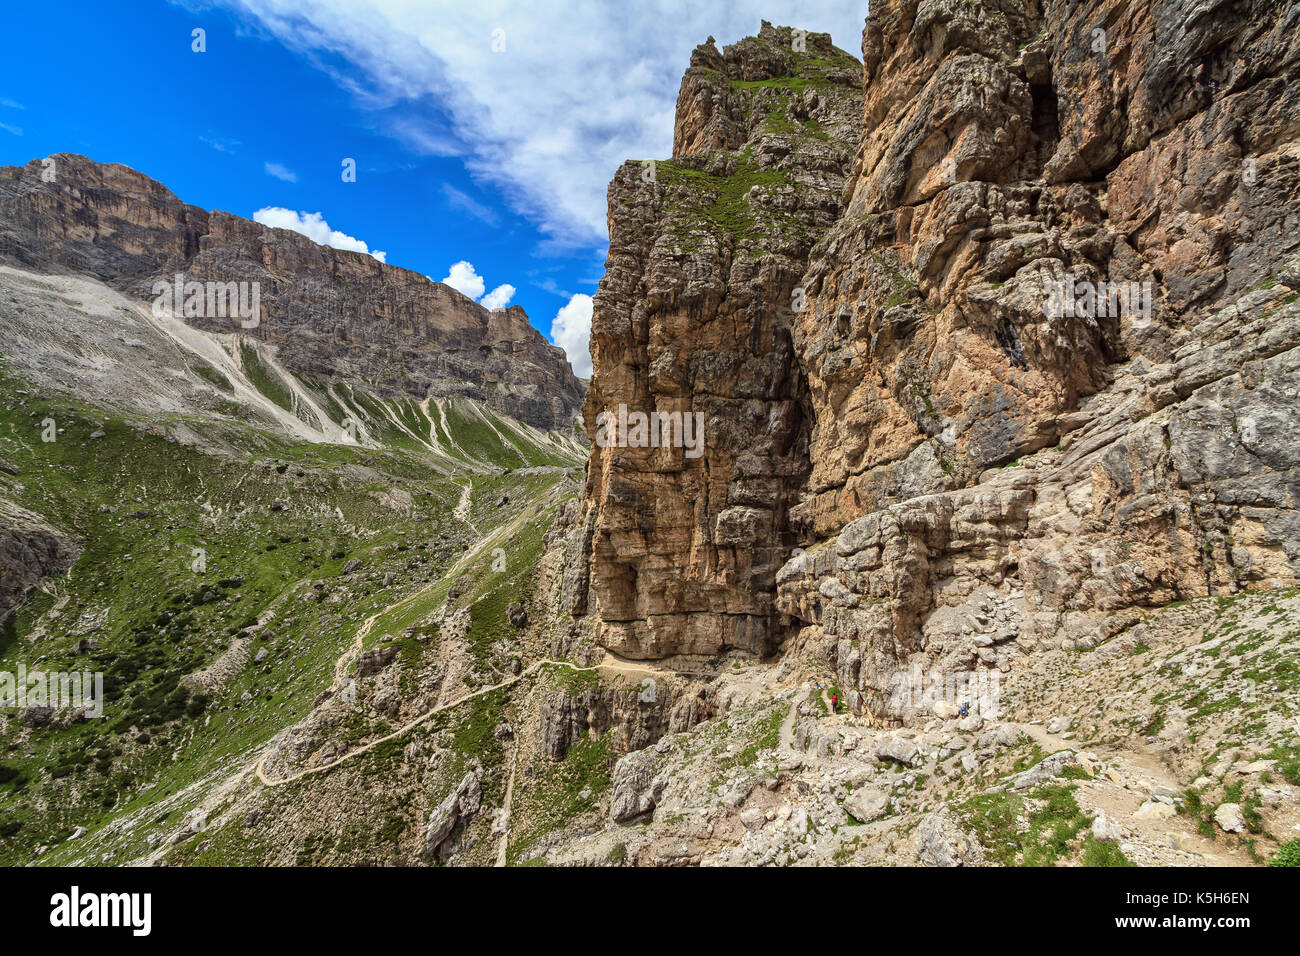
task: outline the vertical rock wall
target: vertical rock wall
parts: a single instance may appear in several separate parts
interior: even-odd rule
[[[633,163],[610,186],[612,250],[592,329],[596,375],[585,406],[589,434],[599,411],[617,406],[705,410],[709,429],[705,455],[694,462],[666,450],[593,448],[587,483],[588,601],[602,644],[635,657],[739,647],[765,653],[792,623],[838,673],[854,707],[905,720],[918,706],[895,693],[914,667],[952,672],[1007,667],[1046,642],[1095,643],[1132,622],[1137,609],[1195,596],[1295,584],[1300,563],[1300,458],[1291,439],[1300,425],[1300,7],[1277,0],[1048,0],[876,0],[862,37],[861,100],[850,94],[831,51],[793,60],[783,49],[791,33],[770,29],[725,51],[697,48],[679,100],[674,159],[647,185]],[[798,79],[815,62],[828,80],[824,87]],[[802,312],[789,309],[796,288],[808,299]],[[1049,305],[1068,286],[1072,308]]]
[[[719,52],[710,41],[696,49],[680,90],[672,161],[627,163],[609,189],[611,247],[593,316],[592,349],[595,372],[584,410],[589,438],[597,439],[597,416],[625,405],[632,412],[679,412],[704,416],[703,452],[692,458],[684,447],[593,447],[588,470],[590,553],[589,609],[597,616],[599,641],[618,653],[639,658],[718,651],[731,646],[766,653],[775,641],[774,578],[793,544],[787,517],[808,470],[806,389],[792,341],[794,294],[814,242],[837,217],[845,175],[851,162],[861,108],[859,64],[820,34],[805,35],[765,24],[760,34]]]

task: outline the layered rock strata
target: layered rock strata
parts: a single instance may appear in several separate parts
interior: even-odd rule
[[[1170,0],[1068,2],[881,0],[863,31],[862,111],[837,219],[819,231],[805,271],[789,282],[806,296],[806,308],[792,313],[790,357],[775,348],[797,439],[772,447],[769,428],[739,434],[777,490],[775,506],[739,500],[751,459],[725,456],[739,414],[714,427],[705,471],[647,466],[665,457],[593,450],[587,491],[594,522],[589,574],[599,640],[643,656],[735,646],[762,652],[795,630],[833,666],[855,709],[903,720],[929,707],[897,692],[917,668],[948,673],[1004,668],[1046,642],[1095,643],[1125,626],[1132,610],[1202,595],[1295,584],[1300,563],[1296,448],[1300,326],[1300,59],[1300,9],[1268,0],[1191,5]],[[728,344],[704,320],[673,325],[638,258],[612,255],[603,308],[597,311],[595,384],[586,412],[668,394],[700,402],[696,381],[654,374],[680,355],[710,354],[709,394],[747,388],[751,335],[743,324]],[[678,149],[736,144],[724,97],[698,91],[733,53],[722,64],[697,50],[679,102]],[[661,254],[661,286],[730,290],[728,270],[668,272]],[[727,626],[703,595],[731,600],[753,631]],[[611,188],[611,222],[620,223],[633,169]],[[791,545],[803,549],[780,569],[773,603],[769,564]],[[718,548],[720,538],[746,542],[732,553]]]
[[[40,271],[59,270],[93,276],[152,306],[157,281],[236,283],[256,283],[260,308],[256,321],[207,312],[184,319],[205,330],[250,335],[275,346],[283,364],[295,374],[322,381],[363,382],[383,397],[464,395],[539,428],[569,428],[584,394],[561,349],[548,343],[518,306],[492,312],[451,288],[412,271],[386,265],[369,255],[322,246],[297,233],[184,203],[161,184],[126,166],[97,163],[76,154],[58,154],[20,167],[0,167],[0,260]]]
[[[795,293],[813,243],[838,216],[839,198],[851,160],[861,100],[857,61],[831,45],[829,37],[764,26],[760,34],[719,52],[711,41],[696,48],[679,94],[672,160],[625,163],[609,188],[611,251],[595,304],[591,345],[596,371],[583,409],[588,434],[595,442],[587,474],[585,531],[590,564],[589,589],[576,589],[569,610],[593,610],[601,644],[632,658],[660,657],[678,653],[711,654],[732,646],[764,654],[777,642],[774,577],[793,545],[787,515],[808,472],[806,389],[791,334],[803,293]],[[621,407],[640,413],[695,415],[703,426],[703,448],[638,446],[634,440],[601,448],[598,418]]]

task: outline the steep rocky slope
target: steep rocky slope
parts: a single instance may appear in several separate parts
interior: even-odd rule
[[[518,306],[491,312],[451,288],[365,255],[321,246],[292,231],[272,228],[220,211],[209,212],[182,202],[162,185],[125,166],[98,163],[74,154],[58,154],[22,167],[0,167],[0,260],[31,272],[61,271],[101,280],[131,298],[152,304],[154,282],[183,274],[185,281],[259,283],[261,322],[251,329],[240,321],[210,314],[186,317],[187,323],[209,332],[240,332],[276,348],[282,365],[297,375],[325,382],[364,383],[383,398],[468,396],[533,427],[567,430],[583,394],[561,349],[547,343]]]
[[[564,470],[576,449],[464,399],[386,397],[292,371],[274,344],[145,319],[101,280],[0,269],[22,343],[41,343],[56,302],[92,307],[102,333],[80,353],[63,337],[18,366],[56,396],[7,381],[0,428],[0,495],[88,544],[70,572],[31,592],[0,644],[8,660],[104,665],[117,686],[108,732],[91,733],[75,713],[0,716],[0,860],[41,863],[727,865],[1254,865],[1300,848],[1300,650],[1295,432],[1300,351],[1300,113],[1295,5],[1263,2],[876,2],[857,63],[820,36],[771,26],[727,49],[697,48],[681,87],[672,159],[628,163],[610,186],[611,255],[595,308],[585,483]],[[179,349],[178,374],[201,355],[251,410],[245,421],[191,396],[145,425],[76,403],[58,383],[97,382],[96,351],[131,364],[130,338]],[[597,416],[617,409],[704,414],[704,450],[600,444]],[[349,447],[308,422],[330,398],[364,418],[364,448]],[[1072,276],[1076,294],[1101,281],[1123,283],[1106,313],[1063,295]],[[65,430],[47,447],[33,436],[46,416]],[[206,541],[212,572],[186,564]]]
[[[80,551],[78,542],[52,527],[38,516],[0,497],[0,619],[6,617],[13,608],[20,604],[27,591],[44,579],[68,569]]]
[[[866,131],[845,196],[845,215],[821,242],[805,280],[813,303],[796,330],[815,416],[808,493],[793,518],[809,543],[835,539],[785,568],[782,606],[819,631],[842,679],[879,713],[890,681],[908,665],[1005,666],[1009,656],[1052,640],[1090,639],[1112,611],[1295,581],[1300,548],[1294,493],[1298,462],[1283,436],[1295,426],[1300,307],[1296,305],[1300,106],[1291,90],[1299,59],[1294,6],[1264,3],[1199,6],[1158,2],[1083,4],[884,5],[865,30]],[[1146,306],[1099,294],[1096,307],[1052,308],[1053,283],[1065,279],[1088,291],[1106,282],[1151,284]],[[1015,618],[987,646],[974,627],[992,589],[1012,600]]]
[[[679,209],[669,183],[647,188],[627,166],[611,186],[612,255],[594,318],[595,373],[585,418],[619,405],[705,409],[709,427],[704,457],[684,464],[679,450],[593,449],[589,467],[590,605],[601,644],[643,658],[738,647],[765,654],[805,624],[803,639],[823,646],[857,708],[899,718],[885,703],[891,682],[913,665],[996,666],[1045,641],[1091,637],[1110,611],[1293,581],[1300,545],[1294,495],[1297,461],[1285,437],[1295,424],[1297,304],[1297,59],[1294,6],[1276,3],[1008,3],[877,3],[863,33],[862,119],[849,130],[838,112],[859,102],[841,91],[824,38],[808,37],[810,61],[791,51],[797,36],[770,28],[719,55],[708,43],[694,54],[679,101],[674,164],[806,171],[827,191],[844,179],[841,202],[794,188],[743,187],[749,233],[719,244],[737,258],[682,248],[683,218],[706,237],[720,203]],[[760,213],[774,195],[801,222],[810,253]],[[986,642],[980,620],[993,593],[1012,601],[1015,619]],[[1055,308],[1053,291],[1068,280],[1079,301]],[[839,148],[851,137],[857,153],[846,171]],[[753,120],[771,96],[778,119]],[[1083,300],[1091,282],[1101,307]]]
[[[879,0],[862,34],[861,99],[842,94],[826,40],[775,27],[725,50],[697,48],[679,98],[673,160],[657,168],[811,170],[840,195],[782,190],[798,242],[770,215],[772,190],[746,181],[730,207],[721,189],[681,203],[672,178],[646,183],[640,163],[623,168],[610,188],[611,255],[593,319],[594,376],[584,412],[589,437],[616,407],[706,412],[705,453],[631,447],[592,448],[584,503],[566,513],[566,603],[599,644],[662,668],[713,667],[718,714],[699,729],[625,758],[614,771],[608,826],[547,855],[558,863],[624,858],[647,864],[769,862],[1198,864],[1260,861],[1296,834],[1295,595],[1300,558],[1295,433],[1300,382],[1300,45],[1300,8],[1266,0],[1194,4],[1163,0],[917,2]],[[851,129],[837,111],[862,103]]]

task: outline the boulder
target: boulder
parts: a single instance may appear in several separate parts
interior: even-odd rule
[[[874,752],[878,760],[892,760],[905,765],[910,765],[919,757],[919,749],[913,740],[895,735],[878,740],[875,745]]]
[[[846,798],[843,805],[845,810],[852,818],[860,823],[865,823],[878,819],[886,813],[889,805],[889,795],[878,789],[872,788],[863,788],[855,791]]]
[[[480,772],[472,771],[464,776],[456,788],[432,811],[425,829],[425,859],[441,857],[444,846],[460,824],[479,811],[482,798]]]
[[[1056,778],[1065,767],[1078,764],[1076,753],[1071,750],[1064,750],[1051,755],[1029,769],[1015,776],[1010,787],[1014,791],[1025,790],[1048,782]]]
[[[1215,811],[1213,816],[1216,824],[1226,833],[1242,833],[1246,828],[1246,823],[1241,806],[1236,803],[1223,803]]]
[[[624,755],[615,765],[612,777],[610,819],[616,823],[626,823],[653,811],[667,786],[665,779],[655,776],[653,754],[646,749]]]

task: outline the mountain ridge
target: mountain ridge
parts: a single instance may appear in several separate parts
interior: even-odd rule
[[[122,164],[103,164],[66,152],[20,166],[0,167],[0,261],[36,268],[54,267],[97,278],[133,298],[153,302],[153,284],[180,274],[190,281],[259,283],[261,324],[241,331],[277,347],[286,367],[298,374],[365,383],[386,396],[406,395],[420,399],[457,395],[475,398],[498,412],[545,429],[567,429],[584,391],[560,347],[549,344],[518,305],[492,312],[453,289],[410,270],[383,263],[366,254],[321,245],[293,231],[273,228],[218,210],[210,212],[183,202],[161,183]],[[218,316],[199,316],[191,324],[208,331],[231,332],[238,326]]]

